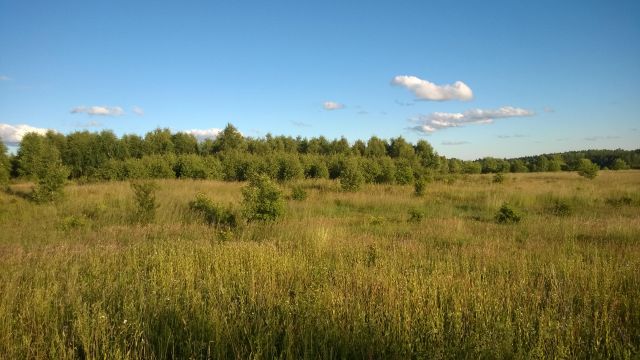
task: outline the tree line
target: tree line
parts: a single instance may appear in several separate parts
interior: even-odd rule
[[[155,129],[144,136],[126,135],[119,138],[111,130],[94,133],[86,131],[76,132],[66,135],[50,131],[45,134],[29,133],[24,136],[15,155],[8,155],[5,147],[0,141],[0,182],[7,182],[10,178],[39,179],[45,173],[57,172],[60,177],[86,181],[170,178],[212,179],[231,181],[245,181],[253,174],[265,174],[279,182],[305,178],[324,178],[335,179],[344,176],[356,177],[361,182],[409,184],[418,179],[455,174],[561,171],[577,171],[582,159],[587,159],[602,169],[615,169],[640,168],[640,150],[593,150],[542,155],[510,159],[501,159],[488,157],[472,161],[466,161],[440,156],[426,140],[420,140],[413,145],[401,137],[383,139],[373,136],[366,141],[358,140],[351,144],[344,138],[329,140],[322,136],[311,138],[266,135],[262,138],[245,137],[230,123],[216,138],[199,141],[193,135],[182,132],[172,132],[168,129]]]

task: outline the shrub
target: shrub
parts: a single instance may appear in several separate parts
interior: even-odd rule
[[[588,179],[593,179],[597,176],[599,168],[600,167],[596,164],[592,163],[590,159],[582,158],[584,159],[580,159],[577,169],[579,175],[584,177]]]
[[[572,211],[571,207],[568,202],[565,201],[560,199],[555,199],[552,204],[549,210],[550,213],[556,216],[562,217],[571,215]]]
[[[630,168],[630,167],[623,159],[619,158],[618,158],[616,159],[615,159],[611,167],[612,170],[626,170]]]
[[[71,216],[65,217],[59,224],[59,229],[65,231],[69,231],[71,230],[85,227],[88,223],[86,219],[86,218],[80,216],[72,215]]]
[[[359,190],[364,182],[364,177],[356,161],[355,160],[352,160],[345,162],[344,167],[340,176],[340,184],[343,191],[354,192]]]
[[[33,200],[39,203],[53,201],[57,200],[63,196],[64,185],[69,175],[69,169],[61,164],[61,161],[48,162],[43,162],[42,167],[37,170],[36,175],[37,179],[36,185],[33,190],[32,196]]]
[[[424,219],[425,215],[424,212],[418,209],[413,208],[408,211],[409,217],[408,221],[411,222],[416,223],[420,222]]]
[[[4,185],[8,184],[10,177],[10,170],[11,166],[9,158],[6,154],[6,148],[3,142],[0,139],[0,187],[4,186]]]
[[[297,156],[291,155],[284,155],[279,157],[277,161],[277,165],[278,169],[277,174],[277,180],[281,182],[285,182],[293,180],[302,178],[304,176],[304,172],[299,160]]]
[[[261,221],[274,221],[284,214],[285,205],[281,192],[275,183],[272,182],[266,174],[260,174],[252,177],[248,185],[242,189],[243,199],[243,212],[247,220],[252,221],[256,220]]]
[[[624,196],[607,198],[605,201],[608,205],[615,207],[627,206],[632,205],[633,201],[633,199],[626,195],[622,195]]]
[[[306,199],[308,195],[305,189],[298,185],[299,186],[295,186],[292,188],[291,199],[299,201],[302,201]]]
[[[232,229],[238,227],[240,223],[240,217],[237,212],[230,206],[225,208],[218,204],[217,204],[203,194],[198,194],[195,200],[190,202],[189,206],[191,210],[197,213],[204,218],[205,222],[210,225],[220,226],[226,229]]]
[[[514,211],[508,204],[504,203],[497,212],[495,216],[495,221],[498,223],[517,223],[521,220],[521,216]]]
[[[414,180],[414,172],[410,162],[404,159],[401,159],[396,162],[396,168],[395,179],[398,184],[403,185],[411,184]]]
[[[504,175],[501,173],[496,173],[493,177],[493,183],[503,183],[505,179]]]
[[[425,194],[426,188],[426,182],[424,178],[420,178],[416,180],[414,184],[414,194],[417,196],[422,196]]]
[[[143,223],[150,223],[155,217],[156,210],[157,208],[155,192],[157,189],[157,185],[152,182],[132,182],[131,186],[133,190],[137,207],[134,214],[134,220]]]

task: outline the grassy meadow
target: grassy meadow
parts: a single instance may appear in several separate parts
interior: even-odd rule
[[[301,181],[309,196],[305,201],[287,200],[286,216],[274,223],[251,223],[233,232],[215,230],[190,211],[188,203],[201,192],[218,202],[240,204],[242,183],[176,180],[158,181],[156,219],[145,225],[130,221],[135,206],[129,182],[67,185],[63,201],[39,206],[19,195],[28,191],[29,184],[14,184],[9,192],[0,192],[0,358],[26,358],[143,358],[147,359],[190,358],[638,358],[640,354],[640,171],[602,171],[594,181],[581,178],[575,173],[507,174],[503,183],[494,183],[492,175],[472,175],[449,182],[428,183],[424,197],[415,196],[411,186],[367,185],[357,193],[340,192],[337,181]],[[523,217],[518,224],[497,224],[493,217],[505,201]],[[290,194],[290,185],[284,185],[284,194]]]

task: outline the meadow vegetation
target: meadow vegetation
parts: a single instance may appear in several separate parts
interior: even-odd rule
[[[301,179],[299,167],[281,161],[281,170],[272,177],[253,176],[250,183],[184,179],[155,180],[155,184],[120,182],[68,184],[57,201],[37,203],[30,199],[33,183],[15,181],[0,197],[0,349],[3,358],[161,358],[637,358],[640,354],[640,177],[638,170],[602,171],[591,181],[569,171],[503,175],[499,182],[492,174],[450,176],[403,185],[367,181],[361,170],[347,163],[354,188],[343,180]],[[182,158],[180,173],[204,179],[213,167],[196,165],[209,157]],[[326,174],[334,171],[322,161],[302,168],[303,174]],[[374,145],[363,151],[383,151]],[[161,160],[155,170],[164,172]]]

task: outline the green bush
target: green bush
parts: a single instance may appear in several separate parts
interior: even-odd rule
[[[61,161],[57,160],[53,160],[50,162],[43,162],[41,167],[36,170],[36,184],[32,193],[32,199],[39,203],[54,201],[63,197],[64,193],[63,194],[64,185],[69,175],[69,169],[62,165]]]
[[[277,160],[277,180],[281,182],[285,182],[302,178],[304,177],[304,172],[299,160],[296,155],[282,155]]]
[[[501,173],[496,173],[493,177],[493,183],[503,183],[505,179],[505,176]]]
[[[299,186],[295,186],[292,188],[291,199],[299,201],[302,201],[306,199],[308,195],[306,191],[303,187],[298,185]]]
[[[252,177],[248,185],[242,189],[243,201],[243,211],[244,215],[248,221],[275,221],[284,214],[285,204],[280,190],[276,184],[265,174],[259,174]]]
[[[6,148],[3,142],[0,139],[0,188],[8,184],[10,177],[10,170],[11,166],[9,158],[6,154]]]
[[[354,192],[359,190],[364,182],[364,177],[356,161],[352,159],[352,160],[345,162],[344,167],[340,176],[340,184],[343,191]]]
[[[408,221],[411,222],[415,223],[422,222],[425,217],[424,211],[414,208],[410,209],[409,209],[408,213],[409,217]]]
[[[599,168],[600,167],[596,164],[592,163],[590,159],[582,158],[584,159],[580,159],[577,169],[579,175],[584,177],[588,179],[593,179],[597,176]]]
[[[424,178],[420,178],[416,180],[414,184],[414,194],[417,196],[422,196],[425,194],[426,190],[426,181]]]
[[[226,229],[233,229],[239,226],[241,221],[239,214],[230,206],[226,208],[214,202],[203,194],[198,194],[195,200],[190,202],[189,205],[190,209],[200,215],[207,224],[222,227]]]
[[[156,197],[155,193],[157,189],[157,185],[152,182],[132,182],[131,186],[134,192],[136,204],[136,208],[133,216],[135,221],[142,223],[150,223],[155,217],[156,210],[158,206],[156,202]]]
[[[505,202],[497,212],[495,216],[495,221],[502,224],[507,223],[517,223],[521,220],[521,216],[507,204]]]
[[[559,199],[554,199],[556,200],[553,200],[552,204],[549,209],[549,212],[553,215],[561,217],[567,216],[571,215],[572,211],[570,204],[567,201]]]

